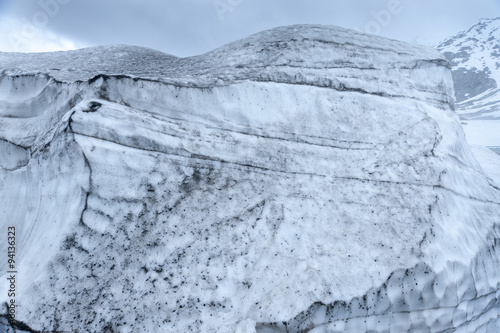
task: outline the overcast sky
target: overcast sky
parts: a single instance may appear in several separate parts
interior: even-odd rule
[[[500,0],[162,0],[0,0],[0,51],[34,52],[71,49],[91,46],[113,44],[125,44],[145,46],[179,56],[188,56],[204,53],[224,44],[260,31],[278,26],[303,23],[338,25],[419,44],[434,45],[446,38],[468,28],[482,18],[500,17]]]

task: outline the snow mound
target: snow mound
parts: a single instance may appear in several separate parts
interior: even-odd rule
[[[181,59],[143,48],[116,46],[43,54],[0,54],[0,125],[2,230],[15,225],[17,234],[17,319],[39,331],[208,332],[302,332],[444,330],[468,331],[499,326],[499,273],[500,189],[480,168],[466,143],[453,103],[454,92],[448,62],[435,50],[334,27],[305,25],[276,28],[227,45],[203,55]],[[7,301],[7,283],[1,282],[0,301]],[[7,248],[6,237],[0,239],[2,250]],[[4,260],[1,272],[8,271]]]

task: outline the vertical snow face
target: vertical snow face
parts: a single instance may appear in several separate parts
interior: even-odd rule
[[[80,148],[73,139],[73,135],[67,131],[68,117],[63,114],[73,107],[75,91],[71,85],[64,86],[42,75],[3,76],[0,80],[0,102],[2,106],[0,113],[0,197],[2,214],[0,221],[2,231],[11,226],[15,227],[15,262],[14,269],[7,266],[7,260],[0,264],[2,274],[14,270],[20,273],[16,281],[15,300],[19,302],[31,302],[29,289],[42,276],[46,274],[47,268],[60,250],[60,245],[80,219],[88,190],[89,178],[89,166],[85,161]],[[2,283],[0,289],[5,301],[11,301],[7,298],[10,284]],[[7,253],[7,237],[0,241],[2,250]]]
[[[20,229],[19,268],[20,280],[17,319],[40,331],[239,332],[290,331],[332,332],[343,331],[468,330],[498,326],[500,189],[482,173],[467,145],[452,103],[453,89],[448,63],[435,51],[335,27],[315,26],[290,26],[263,32],[200,56],[182,59],[140,48],[119,46],[41,55],[0,54],[3,99],[0,128],[2,159],[2,199],[8,200],[0,226],[14,225]],[[89,58],[103,60],[98,66],[83,60]],[[25,99],[13,88],[23,86]]]

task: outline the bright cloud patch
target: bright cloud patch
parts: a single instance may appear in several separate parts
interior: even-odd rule
[[[58,34],[54,33],[42,26],[37,25],[26,19],[17,19],[6,17],[0,18],[0,51],[9,52],[43,52],[78,49],[84,46]]]

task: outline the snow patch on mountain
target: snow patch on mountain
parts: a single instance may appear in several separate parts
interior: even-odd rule
[[[500,18],[494,19],[483,19],[469,29],[457,35],[446,40],[437,47],[451,63],[453,70],[453,78],[455,86],[457,105],[457,111],[463,121],[464,128],[469,142],[477,145],[500,147],[500,32]]]

